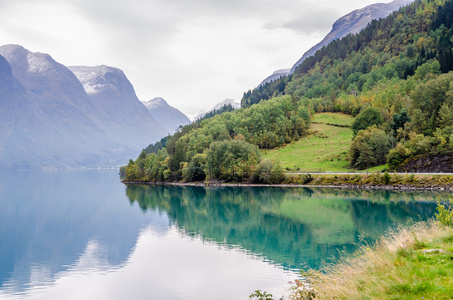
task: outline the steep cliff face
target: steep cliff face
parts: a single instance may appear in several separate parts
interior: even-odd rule
[[[92,67],[78,66],[69,68],[76,76],[82,84],[85,91],[102,116],[107,116],[99,126],[103,129],[110,138],[118,143],[123,143],[135,148],[143,148],[143,141],[151,141],[159,139],[167,134],[165,128],[158,123],[149,113],[145,106],[139,100],[132,85],[122,70],[116,68],[105,66],[98,66]]]
[[[406,161],[400,166],[397,169],[398,172],[429,173],[453,173],[453,154],[444,154],[440,155],[424,155],[412,158]]]
[[[116,166],[122,164],[137,153],[151,141],[156,140],[165,135],[165,131],[150,117],[146,109],[136,98],[129,102],[125,94],[119,96],[122,102],[111,101],[114,105],[108,106],[105,102],[97,101],[88,95],[79,79],[68,68],[52,59],[48,54],[33,53],[18,45],[8,45],[0,47],[0,132],[0,168],[24,169],[35,168],[64,168]],[[129,93],[133,89],[129,82]]]
[[[27,91],[13,75],[11,67],[6,59],[2,56],[0,56],[0,120],[2,120],[2,126],[0,127],[0,131],[7,135],[11,134],[13,130],[19,127],[32,125],[32,124],[36,125],[39,115],[36,105],[31,96]]]
[[[39,64],[33,63],[33,57],[29,57],[27,51],[21,47],[16,46],[0,47],[0,52],[11,60],[11,64],[2,56],[0,60],[0,137],[0,168],[25,169],[31,168],[62,167],[73,165],[74,160],[83,158],[73,151],[77,148],[77,143],[81,143],[80,137],[74,129],[77,128],[87,134],[86,141],[94,141],[93,135],[97,133],[86,131],[87,123],[94,125],[80,111],[75,111],[83,116],[75,120],[68,119],[69,113],[75,107],[63,99],[61,107],[55,104],[59,101],[57,97],[50,99],[44,96],[45,88],[38,85],[36,81],[46,84],[46,80],[35,75]],[[57,158],[65,155],[70,157],[67,162],[62,162]],[[67,130],[73,131],[72,136]],[[48,66],[43,65],[41,69]]]
[[[163,98],[158,97],[148,101],[144,103],[150,114],[155,120],[165,128],[168,134],[173,134],[178,127],[182,125],[186,125],[191,123],[190,119],[187,116],[177,109],[169,105]]]
[[[49,124],[36,104],[36,100],[21,84],[13,75],[11,67],[6,59],[0,55],[0,166],[6,168],[29,168],[30,162],[25,158],[31,155],[35,156],[31,149],[35,149],[38,152],[42,151],[42,145],[39,141],[41,137],[40,133],[49,129]]]

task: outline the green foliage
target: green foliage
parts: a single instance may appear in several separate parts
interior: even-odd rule
[[[418,67],[415,71],[414,78],[418,80],[423,80],[428,79],[434,75],[437,75],[441,73],[440,70],[440,65],[439,61],[432,59]]]
[[[197,122],[199,122],[198,123],[204,120],[214,117],[214,116],[222,114],[222,113],[234,111],[234,107],[230,104],[225,104],[225,105],[218,109],[215,109],[207,113],[202,117],[194,121]]]
[[[167,141],[170,137],[171,136],[168,136],[161,139],[161,140],[153,144],[148,145],[144,150],[147,153],[157,153],[158,150],[162,150],[161,149],[166,147]]]
[[[407,111],[404,107],[399,114],[397,113],[393,114],[392,121],[390,125],[394,133],[395,137],[396,137],[398,129],[402,128],[404,130],[405,125],[406,123],[411,121],[411,118],[407,115]]]
[[[301,177],[301,183],[303,184],[307,184],[313,181],[315,179],[310,175],[312,174],[303,174]]]
[[[415,134],[411,136],[409,140],[403,143],[399,143],[396,147],[389,152],[388,159],[389,168],[395,169],[404,162],[407,158],[428,154],[436,155],[442,153],[451,153],[453,150],[453,127],[446,127],[442,129],[437,129],[433,136],[426,136],[422,134]]]
[[[453,229],[453,200],[449,200],[451,201],[447,204],[442,204],[438,201],[437,211],[435,214],[437,221],[438,221],[445,226],[452,227]]]
[[[254,173],[254,177],[252,178],[252,182],[256,183],[275,184],[281,183],[285,180],[285,176],[282,168],[279,161],[272,161],[268,159],[264,159],[257,165]]]
[[[427,135],[433,135],[437,128],[448,122],[447,113],[446,115],[444,107],[443,118],[439,118],[439,112],[443,105],[447,105],[447,108],[452,106],[453,98],[453,87],[451,83],[453,80],[453,72],[441,75],[433,78],[424,83],[420,83],[416,88],[411,96],[413,108],[418,109],[423,113],[422,121],[413,128],[418,132]]]
[[[230,181],[240,181],[248,179],[254,166],[260,161],[260,155],[258,147],[241,140],[226,140],[224,141],[219,141],[212,143],[206,154],[206,174],[209,179],[216,179]]]
[[[334,41],[304,61],[292,76],[284,77],[245,93],[241,103],[243,107],[269,99],[275,95],[293,95],[301,98],[310,103],[316,112],[331,111],[339,111],[356,114],[362,105],[362,101],[371,102],[364,97],[367,92],[379,89],[384,85],[394,84],[396,80],[405,80],[412,76],[417,80],[424,80],[430,76],[450,72],[453,68],[451,16],[453,12],[451,1],[433,1],[425,0],[415,2],[408,6],[403,8],[384,19],[372,21],[363,31],[355,35],[349,35],[339,40]]]
[[[254,167],[260,160],[260,154],[257,148],[271,149],[296,140],[305,135],[310,125],[311,119],[307,108],[294,98],[286,96],[273,99],[248,108],[224,113],[183,127],[176,133],[147,148],[137,159],[137,167],[124,168],[127,180],[150,181],[177,181],[181,180],[190,181],[199,181],[207,178],[211,180],[241,181],[246,180],[253,175]],[[281,182],[283,172],[279,164],[273,170],[272,182]],[[156,153],[149,152],[147,158],[146,151],[157,151],[165,150],[168,155],[164,161],[155,158]],[[166,148],[159,149],[165,142]],[[142,163],[146,160],[147,164]]]
[[[391,177],[387,171],[384,174],[382,179],[384,184],[388,185],[390,183],[391,179]]]
[[[207,154],[196,154],[188,164],[185,170],[183,167],[183,179],[190,182],[195,181],[203,181],[206,177],[205,170],[207,158]]]
[[[364,169],[378,165],[382,165],[386,162],[387,156],[391,148],[391,136],[385,133],[385,131],[374,126],[373,126],[363,130],[359,131],[352,143],[349,150],[349,154],[350,166],[353,168]]]
[[[146,153],[155,153],[165,147],[169,157],[165,163],[158,162],[160,177],[169,180],[192,180],[188,167],[197,168],[200,179],[202,166],[189,165],[196,154],[208,154],[208,150],[214,142],[228,141],[239,139],[263,149],[275,149],[291,143],[296,144],[307,135],[313,113],[330,112],[341,112],[357,117],[353,125],[353,136],[373,125],[378,125],[387,134],[393,135],[393,139],[388,138],[389,146],[381,133],[371,142],[363,138],[355,143],[349,166],[356,168],[363,168],[382,163],[390,148],[394,148],[387,159],[393,168],[404,162],[409,157],[432,151],[451,150],[450,137],[437,132],[453,126],[453,73],[449,73],[453,68],[453,0],[419,0],[391,14],[386,18],[373,21],[360,33],[334,41],[303,62],[293,75],[286,76],[247,92],[241,102],[243,109],[229,112],[227,108],[220,114],[180,128],[178,132],[145,149]],[[252,165],[249,171],[236,173],[236,168],[225,167],[213,178],[229,180],[245,180],[245,173],[253,174],[254,170]],[[151,178],[141,163],[122,170],[134,174],[131,178]],[[338,159],[343,162],[337,168],[344,168],[348,163],[339,155],[323,159],[323,152],[319,151],[313,161],[333,164]],[[286,159],[281,159],[284,168],[294,168],[296,164],[288,165]],[[374,144],[383,144],[384,148],[376,148]]]
[[[255,292],[250,295],[249,294],[249,299],[264,300],[273,300],[273,295],[268,293],[265,291],[261,292],[260,290],[256,290]]]
[[[241,107],[249,107],[254,104],[256,104],[263,100],[267,100],[275,96],[283,95],[286,84],[291,80],[292,76],[282,76],[282,77],[269,83],[264,84],[259,86],[252,91],[249,90],[248,92],[244,93],[243,97],[241,101]]]
[[[382,125],[383,123],[383,118],[381,113],[377,108],[371,107],[367,107],[369,108],[364,109],[356,118],[352,125],[352,128],[354,136],[355,137],[360,130],[363,130],[374,125]]]

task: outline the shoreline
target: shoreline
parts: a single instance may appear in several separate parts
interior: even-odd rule
[[[156,182],[134,181],[123,181],[122,182],[128,185],[150,185],[173,186],[182,186],[205,187],[265,187],[288,188],[332,188],[339,189],[362,190],[377,190],[400,191],[432,191],[453,192],[453,185],[449,184],[444,186],[440,185],[430,185],[422,186],[410,184],[385,185],[383,184],[313,184],[260,184],[238,183],[212,182]]]

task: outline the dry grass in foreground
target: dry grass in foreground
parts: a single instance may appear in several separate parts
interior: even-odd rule
[[[307,275],[314,291],[316,299],[453,299],[453,229],[442,225],[434,220],[429,222],[421,222],[408,228],[400,227],[381,239],[374,247],[362,247],[354,256],[346,258],[333,265],[328,266],[322,271],[310,271]],[[289,299],[314,299],[307,293],[296,289]]]

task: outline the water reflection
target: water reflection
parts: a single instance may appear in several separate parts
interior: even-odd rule
[[[165,231],[168,227],[169,221],[164,217],[158,219],[154,217],[155,213],[144,214],[136,209],[131,209],[124,197],[124,187],[119,181],[115,171],[73,171],[69,172],[8,172],[0,174],[0,286],[11,290],[20,291],[38,282],[51,280],[55,274],[65,270],[95,248],[99,255],[95,256],[105,265],[119,265],[127,259],[136,242],[139,230],[156,220],[155,227]],[[82,263],[89,268],[91,262],[86,260]]]
[[[304,266],[317,267],[323,259],[336,256],[339,250],[353,251],[361,234],[367,239],[373,240],[394,224],[405,224],[432,216],[436,203],[427,201],[439,196],[434,194],[345,191],[308,189],[168,187],[162,186],[126,186],[121,183],[115,170],[104,170],[58,172],[0,172],[0,299],[243,299],[255,289],[265,289],[280,297],[287,282],[297,275],[287,269],[298,269]]]
[[[161,186],[127,186],[127,195],[132,203],[137,202],[143,211],[159,209],[166,212],[172,222],[189,233],[200,234],[203,238],[230,245],[237,245],[291,269],[298,269],[306,267],[317,268],[321,262],[338,256],[339,251],[354,251],[362,239],[371,241],[382,235],[394,224],[409,224],[419,220],[425,220],[433,215],[436,205],[434,201],[412,201],[421,199],[436,198],[438,194],[395,193],[384,191],[373,192],[323,189],[244,188],[238,187],[218,188]]]
[[[73,171],[69,172],[12,172],[0,174],[0,295],[0,299],[219,299],[245,299],[254,289],[266,289],[279,296],[284,290],[287,282],[297,275],[255,258],[254,254],[239,248],[233,249],[201,238],[195,234],[190,234],[170,220],[164,208],[140,209],[136,203],[130,203],[126,195],[126,187],[118,179],[116,171]]]

